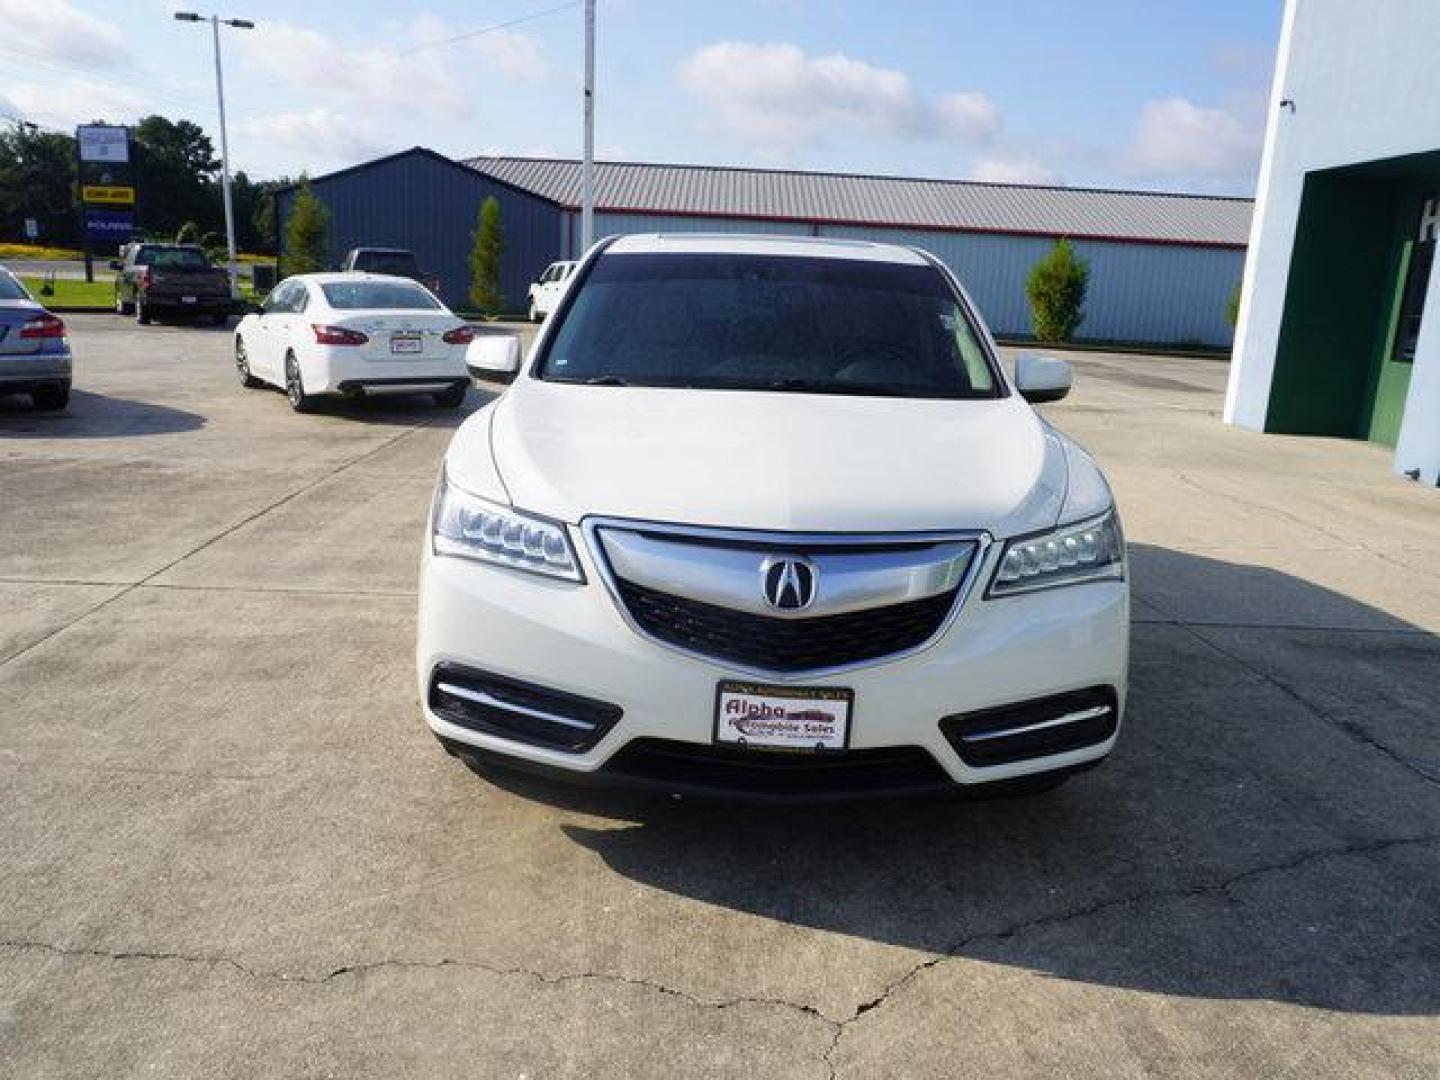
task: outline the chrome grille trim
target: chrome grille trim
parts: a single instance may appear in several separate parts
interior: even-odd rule
[[[718,528],[592,516],[580,522],[590,556],[623,620],[641,637],[671,651],[710,663],[726,671],[758,676],[780,683],[808,680],[900,660],[930,648],[945,635],[964,606],[985,564],[994,539],[982,529],[891,533],[810,533]],[[763,606],[758,569],[760,558],[757,554],[796,553],[815,561],[838,558],[856,559],[884,548],[942,551],[942,558],[918,559],[921,569],[910,576],[907,588],[926,589],[907,597],[911,601],[953,590],[955,600],[934,634],[910,648],[849,663],[786,671],[754,666],[688,649],[657,637],[640,625],[622,597],[604,538],[606,532],[653,538],[679,548],[687,538],[692,550],[722,551],[747,548],[757,570],[750,580],[759,608],[733,608],[774,618],[805,618],[890,606],[907,601],[903,594],[894,600],[848,607],[810,608],[795,616]],[[935,564],[951,567],[949,579],[945,570],[935,571]],[[949,582],[936,588],[936,580]],[[957,569],[957,558],[965,560]]]

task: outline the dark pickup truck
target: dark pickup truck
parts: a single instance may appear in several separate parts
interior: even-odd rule
[[[406,249],[369,247],[359,247],[349,251],[341,267],[342,272],[358,272],[389,275],[409,278],[423,285],[438,296],[440,287],[439,276],[419,271],[415,253]]]
[[[133,314],[137,323],[148,324],[153,316],[164,314],[176,315],[207,316],[217,325],[225,325],[233,310],[228,271],[211,265],[203,249],[195,245],[148,243],[130,243],[120,249],[121,259],[112,261],[111,266],[117,273],[115,288],[116,312],[125,315]]]

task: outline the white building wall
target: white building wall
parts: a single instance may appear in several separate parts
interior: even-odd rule
[[[1440,36],[1440,0],[1287,0],[1254,221],[1247,258],[1246,279],[1224,416],[1229,423],[1262,430],[1267,411],[1297,222],[1306,172],[1440,149],[1440,65],[1435,58]],[[1440,410],[1425,406],[1425,388],[1434,382],[1440,359],[1433,278],[1401,438],[1397,469],[1413,468],[1405,454],[1422,442],[1407,430],[1418,424],[1440,425]]]

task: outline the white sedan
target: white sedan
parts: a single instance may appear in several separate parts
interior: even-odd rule
[[[245,315],[235,330],[235,364],[241,384],[248,388],[269,384],[284,389],[295,412],[310,411],[318,395],[362,396],[383,393],[429,393],[440,407],[455,408],[462,405],[469,383],[464,354],[475,332],[423,286],[407,279],[383,275],[347,273],[299,274],[277,284],[258,311]]]

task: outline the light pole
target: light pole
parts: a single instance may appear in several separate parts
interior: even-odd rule
[[[253,29],[255,24],[251,21],[240,19],[222,19],[213,14],[206,18],[193,12],[175,12],[175,20],[197,23],[207,21],[211,23],[214,52],[214,60],[220,128],[222,159],[222,195],[226,230],[231,296],[233,300],[239,298],[237,255],[231,189],[231,177],[228,156],[228,147],[219,28],[221,24],[238,29]]]
[[[595,0],[585,0],[584,9],[584,124],[582,178],[581,255],[594,243],[595,169],[594,164],[594,64],[595,42]]]

